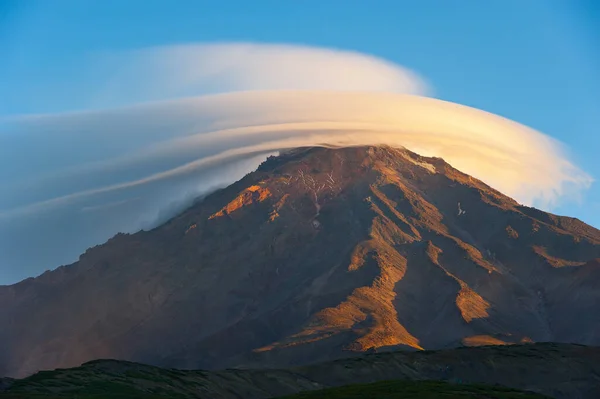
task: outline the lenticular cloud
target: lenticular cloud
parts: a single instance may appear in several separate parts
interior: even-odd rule
[[[212,43],[163,46],[99,56],[95,64],[86,74],[96,77],[85,90],[93,92],[85,108],[111,107],[145,101],[155,101],[201,95],[256,90],[317,90],[389,92],[411,94],[428,95],[431,91],[424,79],[410,69],[370,55],[343,50],[284,44],[232,43]]]
[[[452,165],[526,204],[550,208],[559,201],[575,198],[592,180],[565,157],[559,144],[547,136],[509,120],[468,107],[411,94],[421,91],[421,80],[402,83],[400,68],[385,66],[391,74],[383,80],[364,78],[354,91],[343,89],[353,86],[338,79],[334,84],[312,80],[298,68],[269,76],[268,66],[287,65],[280,52],[312,64],[317,59],[335,70],[338,54],[299,55],[291,50],[271,47],[248,59],[254,64],[234,73],[237,62],[229,62],[229,89],[244,88],[248,91],[194,97],[105,110],[11,119],[0,123],[0,179],[3,194],[0,198],[0,282],[11,282],[73,260],[88,247],[100,243],[119,231],[131,232],[152,226],[170,217],[200,195],[231,183],[253,169],[270,154],[292,147],[314,145],[370,145],[383,144],[405,147],[423,155],[442,157]],[[198,82],[195,71],[176,79],[185,82]],[[358,62],[354,77],[368,74],[369,68]],[[212,72],[226,69],[222,62]],[[289,90],[251,90],[258,88]],[[178,85],[171,82],[162,83],[174,87]]]

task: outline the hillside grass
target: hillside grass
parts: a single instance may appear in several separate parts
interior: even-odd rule
[[[454,384],[438,381],[412,381],[396,380],[394,381],[383,381],[374,383],[350,385],[322,390],[304,392],[280,398],[281,399],[361,399],[374,398],[381,399],[455,399],[466,398],[489,399],[539,399],[548,397],[533,393],[519,391],[507,388],[491,386]]]
[[[507,388],[493,386],[462,384],[455,384],[438,381],[415,381],[395,380],[364,384],[359,384],[321,390],[303,392],[293,395],[283,397],[279,399],[363,399],[367,398],[388,399],[457,399],[466,398],[489,399],[541,399],[547,397],[533,393],[524,392]],[[0,399],[102,399],[106,398],[123,399],[153,399],[186,398],[191,396],[173,390],[169,384],[165,384],[164,389],[154,389],[154,392],[144,392],[131,385],[129,381],[78,381],[79,387],[69,392],[52,393],[51,390],[66,387],[51,380],[47,380],[45,384],[37,386],[29,384],[30,392],[17,391],[0,393]]]

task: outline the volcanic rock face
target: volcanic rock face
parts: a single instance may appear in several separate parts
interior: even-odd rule
[[[83,254],[78,262],[10,286],[0,287],[0,375],[22,376],[41,369],[73,366],[95,358],[115,358],[181,368],[217,368],[237,366],[283,366],[347,356],[361,352],[404,348],[414,350],[469,345],[502,344],[537,341],[556,341],[600,345],[600,261],[600,231],[574,219],[556,216],[523,206],[438,159],[421,157],[409,151],[384,147],[358,147],[339,149],[312,148],[294,150],[266,161],[259,169],[227,188],[216,192],[158,228],[129,235],[120,234]]]

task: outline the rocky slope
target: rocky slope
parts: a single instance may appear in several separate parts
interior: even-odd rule
[[[201,371],[165,369],[129,362],[110,360],[93,361],[76,368],[41,372],[25,379],[13,381],[0,396],[8,399],[43,398],[142,398],[146,399],[169,398],[233,398],[258,399],[275,397],[308,391],[318,391],[311,394],[305,393],[297,397],[385,398],[385,393],[394,393],[398,397],[438,398],[442,397],[497,398],[519,398],[531,396],[516,392],[506,392],[506,387],[538,393],[550,397],[575,399],[598,398],[600,394],[600,348],[563,344],[530,344],[526,345],[496,346],[413,352],[401,351],[368,355],[290,369]],[[381,381],[395,381],[384,389],[377,390],[383,385],[347,387],[341,390],[318,392],[326,388],[369,383]],[[478,389],[469,384],[485,384]]]
[[[408,151],[380,146],[336,149],[313,148],[295,150],[269,160],[240,181],[209,196],[160,227],[131,235],[119,234],[105,244],[88,250],[76,263],[0,289],[0,375],[21,377],[41,369],[74,366],[96,358],[117,358],[170,367],[211,369],[235,366],[285,366],[349,356],[358,352],[403,348],[413,350],[492,344],[551,341],[600,345],[600,231],[575,219],[556,216],[523,206],[438,159],[421,157]]]

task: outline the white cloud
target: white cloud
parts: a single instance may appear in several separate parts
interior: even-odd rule
[[[559,144],[547,136],[511,121],[475,109],[424,97],[384,93],[325,91],[257,91],[206,96],[105,111],[27,118],[12,124],[0,137],[0,176],[5,194],[0,199],[0,254],[14,253],[17,248],[36,246],[39,254],[60,252],[41,267],[50,267],[73,258],[79,252],[119,231],[133,231],[164,215],[164,208],[182,207],[181,198],[192,198],[218,186],[229,184],[257,166],[266,155],[283,148],[327,143],[333,145],[387,144],[406,147],[422,154],[442,157],[455,166],[526,204],[535,204],[547,209],[559,201],[574,198],[591,183],[592,179],[565,158]],[[62,237],[59,251],[35,243],[35,236],[45,230]],[[19,252],[0,261],[6,265],[27,257]]]
[[[257,167],[261,160],[280,149],[304,145],[341,145],[384,144],[404,146],[423,155],[440,156],[459,169],[474,176],[526,204],[533,204],[549,209],[558,202],[573,199],[591,183],[591,178],[567,160],[559,144],[545,135],[513,122],[475,109],[410,94],[424,94],[429,91],[423,80],[407,69],[370,56],[349,52],[287,45],[219,44],[163,47],[104,57],[97,65],[103,78],[91,85],[88,109],[117,104],[135,104],[114,109],[3,119],[0,126],[0,282],[11,282],[76,259],[79,253],[120,231],[131,232],[168,218],[198,195],[228,184]],[[147,100],[175,100],[136,104]],[[190,94],[203,96],[178,98]],[[204,95],[218,91],[226,94]]]
[[[90,104],[94,108],[142,101],[172,99],[182,97],[238,91],[259,90],[326,90],[395,92],[409,94],[430,94],[430,90],[423,79],[407,68],[370,55],[354,52],[307,46],[283,44],[233,43],[195,44],[158,47],[120,53],[105,54],[98,57],[92,69],[97,70],[99,86]]]

